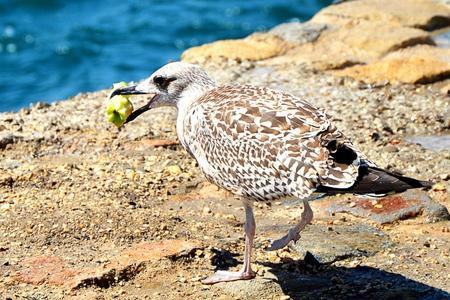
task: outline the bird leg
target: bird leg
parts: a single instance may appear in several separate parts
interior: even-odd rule
[[[308,224],[312,221],[313,217],[313,212],[309,205],[308,200],[303,200],[304,208],[303,212],[302,212],[300,221],[296,225],[290,229],[286,235],[279,239],[271,242],[270,246],[265,250],[270,251],[278,250],[284,248],[291,241],[296,242],[300,237],[300,233],[306,226]]]
[[[223,282],[241,280],[246,280],[251,279],[255,277],[255,273],[251,270],[251,258],[253,247],[253,243],[256,229],[252,206],[249,201],[244,201],[245,213],[246,217],[245,226],[245,244],[244,261],[243,266],[241,270],[237,272],[225,271],[218,271],[211,276],[202,281],[203,284],[214,284],[219,282]]]

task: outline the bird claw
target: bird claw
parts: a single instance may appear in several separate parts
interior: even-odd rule
[[[269,247],[266,248],[266,251],[273,251],[281,249],[285,247],[289,244],[290,241],[294,241],[295,242],[299,240],[300,239],[300,235],[298,232],[293,234],[291,231],[289,233],[281,238],[274,241],[270,240],[270,244]]]
[[[243,271],[236,272],[224,271],[218,271],[211,276],[201,281],[203,284],[210,285],[221,282],[225,282],[241,280],[247,280],[252,279],[255,277],[255,273],[252,271],[247,272]]]

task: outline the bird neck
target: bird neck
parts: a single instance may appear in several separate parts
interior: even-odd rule
[[[194,84],[191,84],[188,88],[184,89],[182,93],[180,94],[179,99],[176,104],[178,110],[178,114],[183,113],[191,106],[191,104],[201,97],[207,92],[215,88],[216,86],[215,82],[210,79],[206,81],[202,81]]]

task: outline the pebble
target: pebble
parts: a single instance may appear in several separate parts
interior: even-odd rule
[[[450,173],[446,173],[444,174],[440,174],[439,177],[440,179],[446,181],[450,179]]]
[[[446,189],[446,187],[444,183],[440,182],[437,183],[432,186],[432,188],[433,190],[438,191],[445,191]]]
[[[181,168],[177,165],[171,165],[173,166],[168,166],[167,169],[171,175],[176,176],[180,175],[182,172]]]
[[[399,148],[393,145],[386,145],[383,149],[384,152],[390,153],[394,153],[399,151]]]
[[[182,277],[181,277],[177,280],[181,283],[186,283],[187,282],[186,278]]]

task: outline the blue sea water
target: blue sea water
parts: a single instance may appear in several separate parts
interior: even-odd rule
[[[85,0],[70,1],[58,0],[0,0],[0,111],[13,111],[37,101],[53,102],[86,91],[91,91],[110,87],[112,82],[138,80],[147,76],[155,69],[171,60],[177,60],[184,49],[219,39],[243,37],[255,31],[266,30],[280,23],[295,20],[306,21],[321,8],[330,4],[333,0],[254,0],[242,1],[236,0],[222,1],[190,0],[185,1],[177,0],[168,1],[156,0],[105,0],[101,1]]]

